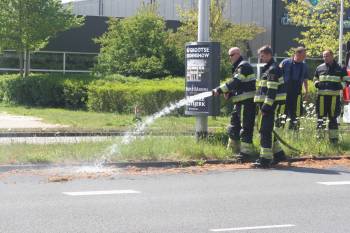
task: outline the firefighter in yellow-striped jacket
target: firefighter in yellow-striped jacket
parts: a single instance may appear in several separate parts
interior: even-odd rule
[[[253,100],[256,88],[256,76],[252,67],[247,61],[244,61],[239,48],[235,47],[228,50],[229,57],[232,64],[232,79],[228,82],[220,86],[213,90],[213,95],[217,96],[224,93],[226,100],[231,98],[234,104],[234,108],[232,112],[230,125],[228,127],[229,143],[228,147],[232,148],[238,162],[246,162],[254,153],[253,142],[252,144],[256,110],[256,106]]]
[[[258,50],[259,56],[261,62],[267,64],[262,68],[261,75],[257,81],[257,91],[254,100],[258,105],[260,110],[258,120],[258,126],[260,134],[260,156],[254,165],[263,168],[269,168],[272,164],[276,164],[287,159],[286,158],[285,153],[279,145],[277,140],[273,136],[273,132],[275,117],[275,111],[281,106],[285,106],[286,94],[284,84],[284,80],[282,76],[282,72],[273,58],[273,53],[270,46],[264,46]]]
[[[328,128],[329,135],[329,139],[331,143],[338,143],[338,127],[337,118],[341,113],[340,90],[342,90],[342,81],[346,79],[347,75],[345,68],[342,68],[334,59],[332,50],[325,50],[323,53],[323,59],[324,63],[317,67],[315,72],[314,79],[314,83],[317,90],[316,111],[318,119],[317,121],[318,137],[322,138],[324,134],[324,130],[326,127],[326,118],[328,117],[329,121]]]

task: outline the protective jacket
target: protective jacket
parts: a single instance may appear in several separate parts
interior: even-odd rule
[[[347,77],[347,73],[345,69],[341,67],[338,63],[334,61],[331,65],[329,64],[324,63],[317,67],[314,78],[315,87],[317,88],[317,93],[318,95],[327,96],[339,96],[340,92],[338,91],[342,89],[342,83],[344,77],[344,81]]]
[[[238,61],[234,63],[232,68],[233,72],[232,79],[228,82],[224,84],[217,88],[217,91],[221,94],[230,92],[234,103],[238,103],[249,99],[253,99],[255,94],[256,88],[256,76],[252,67],[248,62],[244,61],[241,56]]]
[[[263,67],[261,76],[257,79],[257,89],[255,97],[254,102],[262,104],[261,110],[264,112],[269,112],[273,111],[274,104],[284,104],[286,99],[286,93],[284,83],[284,79],[283,79],[281,70],[272,58],[270,62],[269,62]]]

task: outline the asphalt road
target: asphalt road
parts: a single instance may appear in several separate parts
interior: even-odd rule
[[[187,233],[220,232],[257,232],[280,233],[284,232],[307,233],[350,233],[350,170],[345,168],[337,168],[325,170],[306,168],[283,170],[243,170],[219,171],[194,174],[125,175],[116,173],[110,177],[94,179],[82,179],[59,183],[47,182],[47,177],[18,173],[0,178],[0,233],[6,233],[42,233],[116,232],[121,233]],[[340,182],[344,183],[330,183],[322,184],[317,182]]]

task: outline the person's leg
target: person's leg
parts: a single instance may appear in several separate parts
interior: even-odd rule
[[[297,106],[298,96],[296,93],[290,92],[287,94],[286,107],[288,110],[287,109],[288,118],[290,118],[289,126],[288,128],[292,130],[295,130],[297,127]]]
[[[241,121],[241,105],[239,104],[235,104],[231,115],[230,125],[228,127],[229,142],[228,143],[228,149],[232,149],[232,151],[234,154],[238,154],[240,150],[240,141]]]
[[[251,101],[247,101],[246,103],[242,104],[243,112],[242,126],[241,135],[241,144],[240,155],[243,157],[248,157],[254,155],[255,153],[253,145],[253,134],[255,121],[256,109],[256,104],[255,104],[252,99]]]
[[[260,130],[259,129],[260,135],[260,147],[261,145],[260,152],[260,157],[258,161],[254,164],[258,167],[267,168],[269,168],[271,165],[273,157],[272,146],[272,133],[274,125],[274,110],[270,113],[262,115],[261,119]]]
[[[329,123],[328,127],[329,131],[329,139],[331,143],[338,143],[339,139],[338,126],[337,118],[340,114],[341,108],[340,97],[338,96],[329,96],[330,107],[329,112],[331,113],[327,115],[329,115]]]
[[[324,138],[324,132],[325,126],[324,122],[325,110],[325,96],[319,96],[321,95],[317,96],[316,105],[317,121],[316,130],[317,128],[317,138],[321,139]]]

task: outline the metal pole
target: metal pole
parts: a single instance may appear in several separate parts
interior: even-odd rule
[[[198,5],[198,42],[207,42],[210,40],[209,37],[209,10],[210,0],[199,0]],[[196,116],[196,122],[195,126],[196,134],[196,138],[199,139],[207,136],[208,130],[208,117],[206,116]]]
[[[344,19],[343,20],[344,12],[344,0],[341,0],[340,12],[339,29],[339,51],[338,62],[341,66],[342,65],[343,51],[343,35]]]
[[[66,67],[66,52],[64,52],[63,55],[63,72],[65,75]]]

